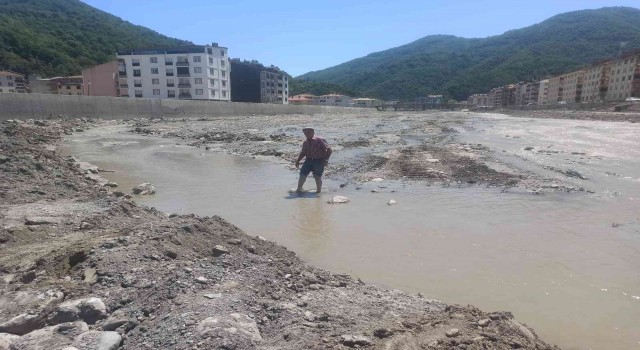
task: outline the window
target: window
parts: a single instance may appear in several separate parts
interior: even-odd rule
[[[167,79],[167,86],[169,87],[173,87],[175,85],[174,80],[175,79]]]
[[[8,82],[8,84],[7,85],[11,87],[15,85],[14,84],[13,82]],[[69,86],[66,87],[69,88]]]
[[[134,80],[134,87],[142,87],[142,80]]]
[[[15,92],[14,89],[10,89],[7,91],[11,93]]]
[[[196,90],[196,95],[203,95],[203,89],[196,89],[195,92]]]
[[[159,79],[152,79],[152,84],[155,85],[159,85]]]
[[[211,87],[215,86],[215,80],[213,79],[208,80],[210,81],[210,85]]]
[[[227,94],[227,92],[226,91],[222,91],[222,97],[225,98],[226,98]]]
[[[0,93],[4,92],[2,91],[4,90],[0,89]]]
[[[140,66],[140,60],[136,58],[135,58],[133,59],[132,60],[132,65],[135,66]]]
[[[157,74],[159,73],[159,69],[157,68],[151,68],[151,74]]]
[[[174,75],[174,71],[173,68],[167,68],[166,71],[166,76],[172,76]]]
[[[224,67],[225,67],[226,61],[222,60],[221,61],[221,66]]]
[[[77,84],[76,89],[80,90],[78,89],[81,89],[81,87],[82,86],[78,85]]]
[[[168,93],[168,97],[175,97],[175,90],[168,90],[167,95]]]
[[[177,70],[177,75],[180,76],[189,76],[189,67],[178,67]]]
[[[193,56],[193,62],[201,62],[201,56]]]
[[[212,89],[209,91],[211,92],[211,96],[214,97],[216,96],[216,91]]]
[[[210,57],[209,60],[209,64],[213,64],[213,58]]]
[[[220,53],[223,58],[225,55],[225,51],[224,50],[220,50]]]
[[[215,72],[214,68],[209,68],[209,72],[212,76],[213,74],[214,76]]]
[[[226,87],[226,80],[222,80],[222,87]]]
[[[141,70],[139,69],[134,69],[133,72],[134,77],[140,77],[141,75]]]
[[[202,84],[202,78],[195,78],[195,84]]]
[[[173,58],[165,58],[165,65],[172,65],[173,63]]]
[[[143,91],[141,90],[135,90],[135,97],[142,97],[143,93]]]
[[[194,67],[194,73],[202,73],[202,68],[200,67]]]
[[[71,88],[71,86],[67,85],[66,88],[68,90],[72,89]],[[8,86],[13,86],[12,82],[11,84],[10,82],[11,85]]]
[[[13,80],[13,77],[12,76],[8,76],[5,78],[9,81]]]
[[[158,62],[158,58],[156,57],[150,57],[150,63],[153,63],[157,64]]]
[[[226,77],[226,71],[222,70],[221,72],[221,76],[224,77]]]
[[[207,48],[207,52],[208,54],[212,54],[212,49],[211,48]]]
[[[160,89],[153,89],[153,95],[159,96],[160,94]]]

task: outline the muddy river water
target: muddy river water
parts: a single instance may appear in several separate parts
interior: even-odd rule
[[[153,196],[136,198],[137,202],[168,212],[219,215],[253,235],[259,235],[281,243],[312,264],[336,272],[346,272],[367,282],[421,294],[451,303],[475,305],[487,311],[511,310],[517,319],[533,327],[544,340],[567,349],[640,349],[640,124],[517,118],[489,114],[461,116],[467,128],[460,128],[455,136],[459,142],[480,143],[493,150],[497,163],[507,163],[540,176],[560,179],[586,191],[566,193],[549,191],[539,195],[516,189],[507,191],[482,186],[448,187],[387,181],[352,184],[340,189],[339,182],[326,180],[326,192],[321,195],[292,196],[287,191],[296,185],[297,174],[278,160],[226,154],[188,146],[173,139],[130,134],[124,126],[101,127],[68,137],[64,152],[115,172],[102,174],[125,191],[142,182],[153,182],[158,192]],[[346,195],[352,202],[341,205],[326,204],[333,195]],[[581,177],[565,176],[566,169],[576,171]],[[391,198],[398,204],[386,205]]]

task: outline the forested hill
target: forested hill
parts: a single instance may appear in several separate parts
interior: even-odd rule
[[[443,93],[455,99],[463,99],[473,93],[485,92],[491,88],[509,83],[542,78],[576,69],[600,59],[611,58],[622,52],[640,47],[640,9],[626,7],[611,7],[594,10],[584,10],[560,14],[542,22],[522,29],[509,31],[504,34],[480,39],[469,39],[444,35],[428,36],[406,45],[375,53],[323,70],[307,73],[297,78],[339,84],[368,96],[389,99],[408,99],[435,93]]]
[[[149,47],[183,45],[191,43],[181,40],[167,37],[147,28],[130,23],[110,14],[92,7],[78,0],[0,0],[0,69],[7,69],[23,73],[38,73],[44,76],[79,74],[81,69],[114,59],[116,50],[129,47]]]

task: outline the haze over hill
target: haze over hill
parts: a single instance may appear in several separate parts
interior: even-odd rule
[[[623,51],[640,47],[640,9],[625,7],[611,7],[599,9],[569,12],[552,17],[538,24],[482,39],[470,39],[446,35],[431,35],[402,46],[375,53],[326,69],[307,73],[296,78],[322,82],[340,84],[361,94],[387,99],[408,99],[435,93],[442,93],[456,99],[465,99],[469,94],[485,92],[491,88],[508,83],[542,78],[575,69],[601,59],[613,57]]]

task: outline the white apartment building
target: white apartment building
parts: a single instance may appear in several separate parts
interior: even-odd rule
[[[198,45],[146,50],[142,49],[130,50],[121,50],[117,51],[119,77],[118,96],[138,98],[185,99],[230,101],[231,96],[230,75],[230,65],[228,55],[228,49],[214,43],[210,45]]]
[[[24,75],[9,71],[0,71],[0,93],[28,93],[28,88],[25,79]]]
[[[636,97],[640,94],[640,54],[625,56],[612,62],[611,61],[610,75],[608,87],[606,95],[606,101],[622,101],[631,96]]]
[[[549,86],[549,81],[550,80],[546,79],[545,80],[541,80],[539,83],[539,90],[537,104],[541,105],[547,103],[547,99]]]

